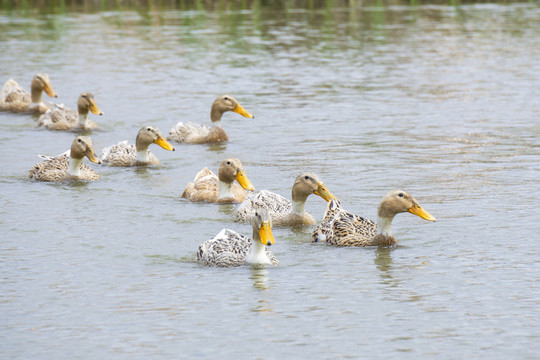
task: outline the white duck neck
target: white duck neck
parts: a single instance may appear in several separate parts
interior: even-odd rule
[[[87,126],[88,112],[84,113],[80,113],[79,111],[78,116],[78,121],[79,127],[84,128],[88,127]]]
[[[394,217],[388,218],[386,218],[378,217],[377,224],[377,234],[388,236],[392,237],[393,235],[391,229],[391,225],[393,218]]]
[[[252,246],[249,254],[246,261],[250,264],[263,265],[270,265],[271,262],[266,253],[266,246],[263,244],[261,242],[257,232],[254,231],[254,238],[252,242]]]
[[[79,177],[80,175],[80,169],[82,161],[82,159],[77,159],[70,156],[69,159],[68,175]]]
[[[232,184],[234,183],[226,183],[220,180],[219,181],[219,190],[220,192],[219,199],[228,198],[233,198],[234,196],[232,192]]]
[[[293,199],[292,204],[292,213],[300,215],[305,213],[305,200],[303,201],[294,201]]]

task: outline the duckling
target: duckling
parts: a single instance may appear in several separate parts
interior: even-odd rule
[[[395,215],[404,212],[409,212],[422,218],[429,221],[436,221],[435,217],[428,213],[411,195],[404,191],[400,190],[393,190],[386,194],[381,201],[378,210],[378,218],[377,223],[350,213],[343,209],[341,205],[337,199],[332,199],[328,205],[323,221],[313,232],[312,237],[314,242],[319,241],[326,241],[328,244],[336,246],[358,247],[371,246],[393,246],[398,243],[391,231],[391,223]]]
[[[255,203],[262,204],[269,212],[272,218],[274,226],[287,226],[312,225],[316,223],[315,218],[310,214],[305,211],[305,205],[308,195],[315,194],[327,201],[335,198],[316,174],[310,173],[304,173],[297,176],[292,187],[292,202],[282,196],[266,190],[262,190],[256,194],[250,193],[244,201],[237,209],[235,213],[235,221],[242,222],[246,222],[252,215]]]
[[[65,105],[53,104],[55,108],[51,108],[44,113],[39,119],[38,126],[43,126],[47,129],[52,130],[93,130],[98,128],[98,125],[94,122],[88,119],[88,115],[89,111],[97,115],[103,115],[103,112],[99,109],[93,94],[88,92],[85,92],[80,95],[78,99],[78,111],[76,112],[64,106]]]
[[[239,159],[235,158],[224,159],[219,168],[218,177],[206,167],[198,173],[193,182],[188,183],[182,195],[182,197],[194,202],[204,201],[214,203],[223,203],[242,202],[246,196],[246,190],[253,191],[254,187],[248,178]],[[235,179],[240,185],[233,183]]]
[[[138,132],[136,139],[136,145],[128,144],[127,140],[119,143],[116,145],[103,149],[101,157],[102,161],[110,166],[128,167],[130,166],[159,165],[160,163],[158,158],[148,150],[150,144],[155,143],[166,150],[175,151],[175,149],[169,142],[164,139],[158,130],[151,126],[143,126]]]
[[[232,111],[249,118],[254,118],[254,116],[244,109],[235,98],[229,95],[222,95],[215,99],[212,105],[210,115],[211,120],[215,126],[210,127],[203,125],[195,124],[190,122],[185,124],[183,122],[179,122],[171,129],[167,138],[170,141],[190,143],[194,144],[211,143],[224,141],[228,141],[228,137],[221,125],[221,119],[223,114],[228,111]]]
[[[29,177],[39,181],[61,181],[70,179],[85,180],[97,180],[101,177],[92,169],[81,162],[85,156],[94,163],[101,164],[101,160],[95,156],[94,148],[91,139],[85,136],[78,136],[72,143],[70,151],[55,157],[39,156],[46,160],[36,164],[29,172]]]
[[[251,222],[253,229],[253,240],[232,230],[224,229],[212,239],[206,241],[200,245],[197,254],[197,260],[208,266],[229,267],[241,266],[245,264],[258,265],[279,265],[279,262],[275,255],[267,248],[275,243],[271,228],[271,218],[265,209],[259,209],[253,215]]]
[[[31,94],[27,93],[15,80],[10,79],[5,83],[1,94],[0,95],[0,111],[9,111],[17,113],[29,111],[41,113],[44,113],[51,107],[42,101],[42,94],[43,90],[49,97],[58,97],[58,95],[53,89],[47,74],[36,74],[31,81]]]

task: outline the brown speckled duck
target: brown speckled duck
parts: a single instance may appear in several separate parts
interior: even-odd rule
[[[252,217],[254,211],[255,205],[265,207],[269,212],[272,218],[274,226],[287,226],[312,225],[316,223],[315,218],[310,214],[305,211],[305,204],[309,195],[314,194],[319,196],[328,202],[335,197],[326,187],[322,181],[316,174],[310,173],[303,173],[296,177],[292,188],[291,195],[292,201],[287,199],[280,195],[266,190],[262,190],[256,194],[250,193],[241,205],[237,209],[235,213],[235,221],[246,222]]]
[[[241,202],[246,198],[246,190],[253,191],[254,187],[248,178],[239,159],[235,158],[224,159],[219,168],[218,177],[206,167],[198,173],[193,181],[188,184],[183,192],[182,197],[194,202],[226,203]],[[233,181],[237,180],[238,184]]]
[[[247,264],[254,265],[279,265],[279,261],[267,247],[275,243],[271,228],[271,218],[265,208],[254,212],[251,222],[253,230],[253,240],[247,237],[229,229],[224,229],[212,239],[206,241],[200,245],[197,254],[197,260],[206,266],[233,267]]]
[[[15,80],[10,79],[5,83],[0,96],[0,111],[22,112],[31,111],[33,112],[44,113],[51,107],[42,101],[42,92],[44,92],[51,97],[59,97],[53,89],[47,74],[36,74],[31,81],[31,93],[29,93],[22,88]]]
[[[152,144],[156,144],[166,150],[175,151],[175,149],[169,142],[164,139],[158,130],[151,126],[143,126],[138,132],[134,146],[133,144],[128,144],[127,140],[119,143],[116,145],[103,149],[101,157],[102,161],[110,166],[128,167],[133,166],[158,165],[160,164],[159,159],[147,149]]]
[[[91,139],[85,136],[77,136],[73,142],[69,154],[67,152],[55,157],[39,156],[46,160],[36,164],[29,172],[29,177],[35,180],[52,182],[75,179],[76,180],[98,180],[101,176],[82,162],[83,158],[86,157],[91,161],[100,165],[101,160],[95,156],[94,148]]]
[[[79,96],[77,105],[78,111],[76,112],[68,108],[63,105],[53,104],[51,108],[39,118],[38,126],[42,126],[50,130],[93,130],[98,128],[98,125],[94,122],[88,119],[88,113],[91,112],[97,115],[103,115],[103,112],[99,109],[93,94],[86,91]]]
[[[236,99],[229,95],[222,95],[215,99],[211,108],[210,116],[213,126],[211,127],[199,124],[178,122],[170,131],[167,138],[169,141],[173,141],[181,143],[190,143],[195,144],[210,143],[228,141],[228,137],[221,125],[221,119],[224,113],[228,111],[232,111],[249,118],[255,117],[244,109]]]
[[[429,221],[436,221],[436,219],[420,206],[420,205],[411,195],[404,191],[400,190],[393,190],[386,194],[381,201],[378,210],[378,218],[377,223],[350,213],[343,209],[340,204],[336,199],[330,201],[323,220],[312,233],[313,241],[326,241],[329,245],[349,247],[380,246],[393,246],[398,243],[391,231],[391,223],[395,215],[404,212],[409,212],[422,218]]]

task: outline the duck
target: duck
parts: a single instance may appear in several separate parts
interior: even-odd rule
[[[204,125],[197,124],[189,122],[189,123],[178,122],[170,131],[167,138],[170,141],[181,143],[201,144],[228,141],[228,137],[221,124],[221,119],[224,113],[228,111],[232,111],[248,118],[255,118],[252,114],[245,110],[235,98],[229,95],[222,95],[215,99],[211,107],[210,116],[213,126],[211,127]]]
[[[337,199],[332,199],[329,203],[322,222],[315,228],[312,234],[312,238],[314,242],[323,241],[330,245],[345,247],[354,247],[377,246],[387,247],[397,245],[397,241],[391,231],[391,224],[394,217],[399,213],[408,212],[429,221],[436,221],[436,219],[423,208],[414,197],[402,190],[392,190],[383,197],[378,208],[378,216],[377,223],[371,220],[352,214],[344,209]]]
[[[51,107],[42,101],[42,92],[44,92],[51,97],[57,98],[58,94],[52,88],[48,74],[36,74],[31,81],[31,93],[29,93],[22,88],[14,79],[10,79],[5,83],[0,96],[0,111],[10,111],[16,113],[30,111],[40,113],[44,113]]]
[[[312,215],[305,211],[305,204],[309,195],[314,194],[319,196],[328,202],[336,197],[327,189],[327,188],[319,177],[313,173],[302,173],[296,177],[292,188],[291,195],[292,201],[278,194],[265,190],[263,190],[255,194],[251,193],[246,198],[238,207],[235,212],[235,221],[240,222],[247,222],[252,215],[256,205],[266,207],[272,218],[274,226],[289,226],[312,225],[316,223],[315,219]]]
[[[259,209],[252,215],[251,224],[253,228],[253,234],[252,239],[227,228],[222,229],[215,237],[202,243],[199,247],[197,253],[197,260],[206,266],[229,267],[234,267],[247,264],[254,265],[269,265],[276,266],[280,264],[275,255],[267,248],[275,243],[271,228],[272,228],[271,217],[266,209]]]
[[[53,182],[67,180],[98,180],[101,176],[88,166],[82,163],[83,158],[86,157],[93,163],[101,164],[101,160],[96,157],[93,145],[91,139],[86,136],[77,136],[72,143],[70,150],[55,157],[39,156],[45,160],[36,164],[29,172],[29,177],[38,181],[42,181]]]
[[[98,128],[98,125],[94,122],[88,119],[88,113],[90,112],[100,116],[104,114],[99,108],[93,94],[89,92],[84,92],[79,95],[77,106],[77,112],[68,108],[61,104],[55,104],[42,115],[39,117],[38,126],[42,126],[49,130],[93,130]]]
[[[101,160],[110,166],[123,167],[137,166],[154,165],[159,165],[160,161],[155,155],[148,150],[149,145],[156,144],[166,150],[175,151],[175,149],[161,134],[157,129],[151,126],[143,126],[138,132],[136,138],[135,145],[131,144],[126,140],[112,146],[104,148],[101,155]]]
[[[221,204],[226,203],[242,202],[246,196],[246,190],[251,191],[256,190],[248,178],[240,160],[236,158],[227,158],[221,162],[217,176],[206,167],[197,174],[193,182],[188,183],[181,197],[193,202],[203,202],[217,203]],[[234,183],[235,179],[239,184]]]

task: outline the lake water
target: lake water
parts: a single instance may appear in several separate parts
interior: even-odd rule
[[[352,2],[196,2],[191,5],[168,5],[96,7],[90,1],[56,7],[28,8],[0,5],[0,83],[13,77],[27,89],[34,73],[47,72],[61,102],[73,108],[81,91],[93,92],[104,116],[89,115],[102,129],[91,134],[96,151],[125,139],[133,142],[139,127],[152,123],[165,133],[179,120],[209,124],[209,106],[217,95],[230,93],[256,118],[249,119],[227,112],[222,121],[231,141],[215,145],[177,145],[174,153],[151,147],[162,163],[161,167],[130,169],[92,165],[102,176],[101,181],[50,184],[31,181],[26,176],[41,154],[56,155],[68,149],[75,134],[38,129],[33,115],[1,113],[0,212],[0,352],[3,359],[160,359],[183,358],[315,359],[358,358],[381,359],[538,359],[540,355],[540,218],[538,209],[540,156],[540,3],[410,5]],[[310,242],[311,228],[274,228],[274,251],[280,262],[279,268],[205,268],[195,261],[197,246],[226,227],[251,235],[251,226],[232,222],[234,206],[191,203],[180,197],[185,186],[205,165],[215,172],[224,157],[240,157],[254,186],[288,196],[295,176],[304,171],[316,172],[349,211],[375,220],[378,203],[387,191],[398,188],[408,191],[439,221],[432,223],[406,213],[396,216],[392,228],[400,244],[397,248],[336,248]],[[313,195],[305,208],[320,221],[327,203]]]

